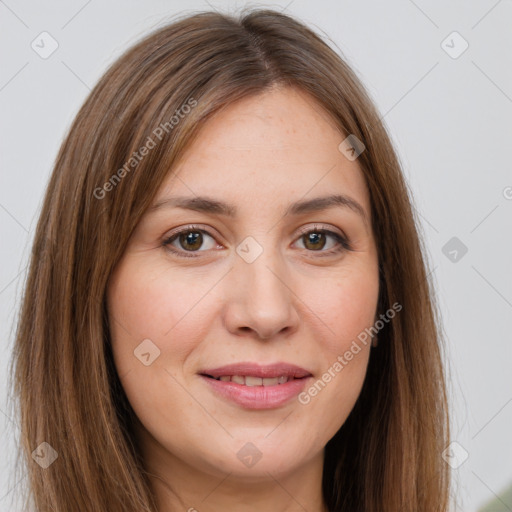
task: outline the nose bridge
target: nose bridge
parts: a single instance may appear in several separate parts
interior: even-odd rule
[[[231,278],[235,284],[235,295],[231,294],[231,302],[228,307],[229,328],[234,329],[249,328],[255,331],[263,338],[268,338],[286,328],[290,328],[296,324],[298,317],[293,304],[293,296],[291,283],[285,282],[290,279],[285,265],[271,234],[267,234],[258,241],[254,238],[248,237],[239,244],[235,261],[231,274]]]
[[[258,300],[263,296],[266,298],[265,302],[270,303],[273,299],[282,301],[287,296],[289,291],[278,277],[284,270],[281,259],[276,248],[268,246],[253,262],[241,261],[237,262],[237,270],[240,280],[245,276],[246,281],[250,289],[248,295],[252,297],[253,301]]]

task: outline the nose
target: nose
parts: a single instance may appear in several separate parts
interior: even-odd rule
[[[233,267],[226,277],[226,301],[224,313],[224,322],[230,333],[240,336],[251,336],[255,338],[267,340],[280,336],[288,336],[297,330],[300,318],[297,309],[298,297],[294,294],[291,275],[276,251],[267,249],[253,262],[249,263],[237,255]]]

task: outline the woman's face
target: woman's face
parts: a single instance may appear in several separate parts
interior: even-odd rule
[[[349,160],[337,147],[345,139],[314,100],[301,91],[281,88],[232,104],[209,121],[158,192],[154,205],[140,221],[108,285],[108,305],[115,363],[128,398],[142,426],[138,435],[146,455],[155,467],[176,464],[210,474],[228,473],[241,477],[288,474],[322,458],[324,446],[346,420],[360,392],[368,363],[371,343],[354,345],[357,336],[374,323],[378,296],[378,257],[371,227],[369,195],[357,160]],[[343,196],[358,205],[337,200],[319,201],[332,196]]]

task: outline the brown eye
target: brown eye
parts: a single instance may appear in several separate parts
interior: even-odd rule
[[[302,243],[304,249],[310,252],[319,252],[318,256],[327,256],[346,251],[353,250],[348,240],[340,234],[336,232],[314,226],[313,229],[301,229],[301,236],[299,239]]]
[[[198,231],[196,232],[190,231],[186,231],[188,232],[183,232],[179,234],[178,239],[181,247],[185,249],[194,251],[200,248],[203,242],[203,237],[202,233]]]
[[[325,233],[317,232],[312,232],[303,236],[304,244],[307,249],[314,250],[322,250],[326,243],[326,238]]]
[[[197,254],[192,254],[203,252],[216,246],[215,239],[208,233],[205,230],[196,228],[192,226],[188,226],[187,228],[173,233],[163,241],[163,246],[171,252],[179,256],[188,257],[194,257],[199,255]]]

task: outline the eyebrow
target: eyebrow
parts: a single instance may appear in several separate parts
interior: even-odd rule
[[[234,218],[237,214],[237,208],[233,205],[209,197],[201,196],[192,197],[180,196],[163,198],[150,207],[151,212],[163,208],[181,208],[211,214],[221,215]],[[364,208],[355,199],[343,194],[332,195],[303,200],[290,204],[284,213],[284,216],[318,212],[335,207],[349,208],[361,217],[365,224],[367,223],[367,217]]]

